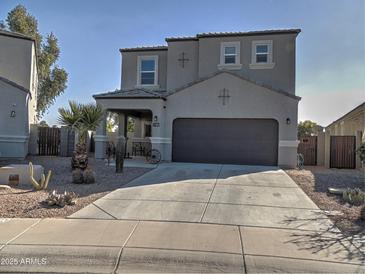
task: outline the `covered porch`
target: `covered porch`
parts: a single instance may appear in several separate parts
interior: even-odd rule
[[[137,93],[135,92],[119,91],[110,93],[95,95],[94,97],[97,103],[104,111],[104,116],[99,126],[96,131],[95,139],[95,159],[103,159],[107,158],[108,147],[116,147],[117,143],[121,141],[125,144],[125,157],[130,158],[143,158],[150,149],[157,149],[161,154],[162,159],[165,160],[164,144],[168,141],[164,137],[165,123],[165,98],[141,90]],[[117,118],[117,126],[114,132],[107,132],[107,121],[108,113],[114,113]],[[128,131],[128,122],[130,131]]]

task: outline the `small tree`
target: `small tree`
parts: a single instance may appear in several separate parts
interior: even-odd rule
[[[60,50],[57,37],[52,33],[47,34],[44,38],[38,30],[38,22],[36,18],[28,12],[26,8],[22,5],[18,5],[9,12],[6,18],[6,22],[0,20],[0,29],[7,29],[14,32],[22,33],[35,39],[37,52],[38,77],[37,108],[37,114],[38,118],[42,117],[51,105],[53,105],[57,97],[63,93],[67,86],[68,75],[66,71],[58,66],[57,62],[60,56]]]
[[[307,120],[299,122],[298,127],[298,138],[310,136],[315,133],[315,130],[317,126],[317,123],[314,122],[309,120]]]

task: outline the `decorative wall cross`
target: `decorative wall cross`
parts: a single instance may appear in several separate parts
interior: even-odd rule
[[[185,62],[189,61],[191,59],[185,58],[186,53],[185,55],[185,52],[182,52],[181,56],[182,57],[178,59],[179,63],[180,61],[181,63],[182,68],[184,68]]]
[[[226,101],[227,103],[228,101],[231,96],[229,95],[229,91],[225,88],[222,90],[221,90],[219,95],[218,98],[222,98],[222,105],[226,105]]]

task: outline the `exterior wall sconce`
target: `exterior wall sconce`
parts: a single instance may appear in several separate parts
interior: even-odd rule
[[[158,116],[156,114],[153,118],[153,121],[156,122],[158,121]]]
[[[289,125],[291,124],[291,119],[289,118],[286,119],[286,124]]]
[[[15,110],[12,110],[10,114],[10,117],[14,118],[15,116],[16,118],[16,114]]]

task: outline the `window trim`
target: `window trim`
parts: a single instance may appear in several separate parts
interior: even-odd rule
[[[159,87],[158,82],[158,55],[143,55],[137,57],[137,83],[136,87],[146,87],[157,88]],[[154,74],[155,72],[154,79],[154,84],[142,84],[141,81],[141,72],[142,74],[141,68],[141,64],[143,60],[154,60],[155,62],[155,69]]]
[[[271,69],[276,65],[273,61],[273,40],[256,40],[252,41],[252,47],[251,64],[249,65],[250,69]],[[267,62],[256,62],[256,58],[257,54],[261,54],[256,52],[257,48],[258,45],[263,45],[267,46],[268,50],[267,55]]]
[[[240,51],[241,53],[240,46],[240,41],[235,41],[231,42],[221,42],[220,47],[220,64],[218,64],[218,69],[238,70],[242,68]],[[235,63],[233,64],[226,64],[225,62],[225,58],[226,54],[225,53],[225,48],[227,47],[235,47],[236,51],[235,57]]]

